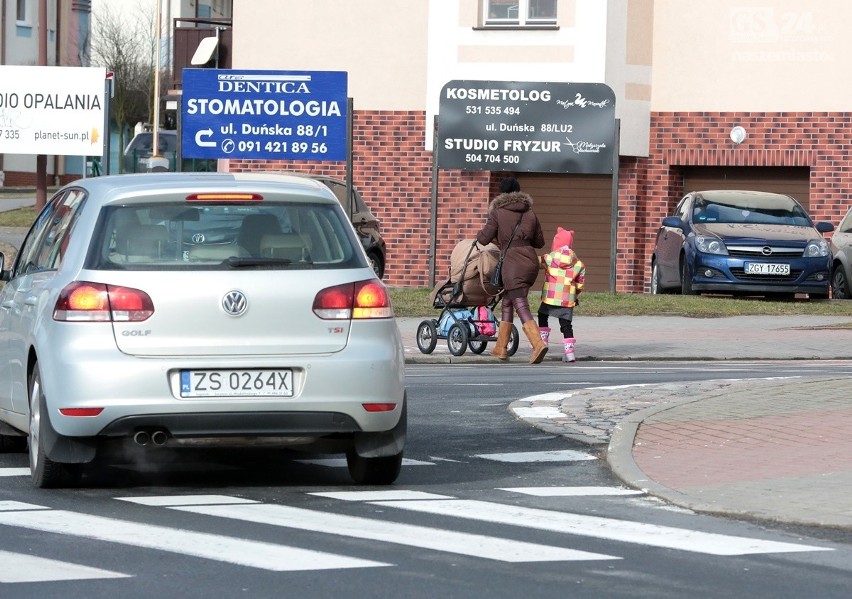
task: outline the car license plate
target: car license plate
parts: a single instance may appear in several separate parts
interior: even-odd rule
[[[744,267],[746,274],[769,275],[790,275],[790,264],[764,263],[745,263]]]
[[[243,397],[272,396],[293,397],[292,371],[287,369],[277,370],[181,370],[180,375],[180,397]]]

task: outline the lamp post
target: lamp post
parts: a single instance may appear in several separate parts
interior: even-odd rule
[[[154,87],[153,127],[152,140],[152,154],[148,161],[148,172],[158,172],[167,171],[169,162],[167,157],[160,156],[159,151],[159,131],[160,109],[160,76],[161,54],[162,50],[161,45],[162,19],[162,0],[155,0],[156,4],[155,60]]]

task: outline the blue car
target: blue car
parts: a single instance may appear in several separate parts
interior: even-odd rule
[[[652,257],[650,290],[652,294],[679,292],[685,295],[708,293],[735,295],[755,295],[777,298],[791,298],[796,294],[807,294],[811,300],[828,298],[832,258],[829,243],[821,234],[835,230],[829,222],[814,223],[796,200],[786,195],[765,192],[734,190],[693,191],[686,195],[677,206],[676,214],[665,218],[658,232]]]

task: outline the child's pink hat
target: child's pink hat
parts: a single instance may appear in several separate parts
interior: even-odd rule
[[[574,232],[573,230],[566,230],[561,227],[558,227],[552,243],[552,251],[561,248],[565,246],[572,247]]]

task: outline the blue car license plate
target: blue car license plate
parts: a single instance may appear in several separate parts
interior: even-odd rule
[[[750,263],[748,262],[744,264],[744,270],[746,274],[769,275],[790,275],[790,264],[772,263]]]
[[[194,397],[271,397],[275,396],[284,397],[293,397],[292,371],[288,369],[273,370],[268,368],[261,370],[181,370],[180,375],[180,396],[189,398]]]

